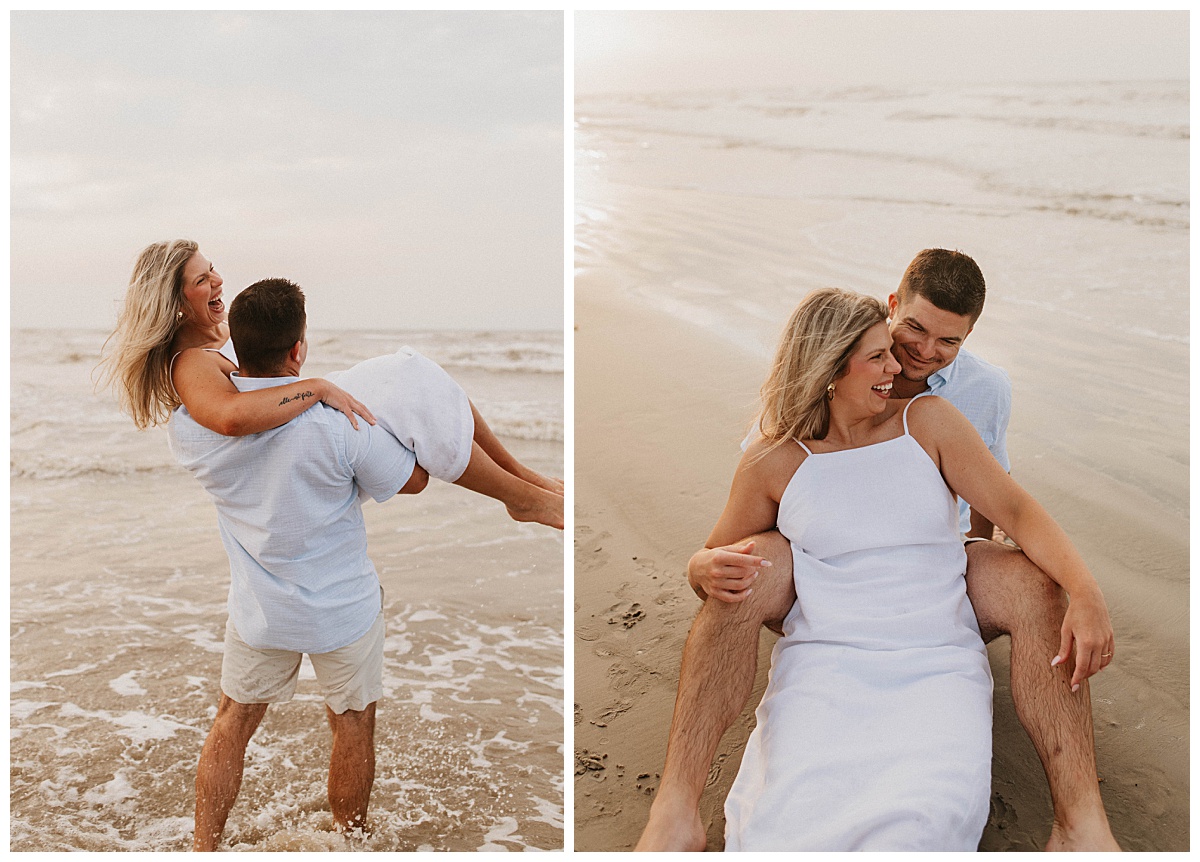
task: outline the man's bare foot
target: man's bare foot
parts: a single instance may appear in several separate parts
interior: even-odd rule
[[[1050,838],[1044,850],[1048,852],[1083,851],[1120,851],[1121,849],[1113,837],[1106,818],[1102,816],[1096,822],[1077,828],[1070,829],[1059,824],[1057,820],[1053,824]]]
[[[565,528],[564,515],[564,497],[541,488],[531,487],[526,501],[507,503],[506,508],[513,520],[524,522],[536,522],[561,530]]]
[[[695,806],[673,806],[660,796],[652,806],[648,822],[635,848],[636,851],[705,851],[707,842],[705,831],[698,810]]]

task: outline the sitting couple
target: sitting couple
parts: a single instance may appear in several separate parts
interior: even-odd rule
[[[752,734],[725,804],[726,850],[975,850],[989,817],[992,683],[984,641],[1010,634],[1013,702],[1048,775],[1055,815],[1048,850],[1116,848],[1098,790],[1087,679],[1111,662],[1115,643],[1104,598],[1076,549],[1047,512],[1009,476],[1005,440],[1011,391],[1006,374],[960,348],[984,308],[984,278],[973,260],[958,252],[931,248],[915,257],[888,303],[837,289],[814,290],[794,310],[764,386],[757,432],[747,438],[726,506],[706,545],[689,563],[689,582],[705,601],[687,638],[662,779],[638,850],[701,850],[706,840],[697,808],[716,746],[752,692],[760,625],[782,631]],[[991,540],[996,524],[1024,550]]]
[[[246,747],[269,704],[291,700],[303,655],[309,655],[325,700],[333,741],[327,793],[338,831],[362,831],[374,777],[374,710],[382,691],[384,631],[381,586],[368,554],[361,501],[421,492],[431,475],[500,500],[514,519],[563,527],[563,484],[526,468],[506,451],[462,391],[440,367],[410,349],[364,362],[335,376],[344,389],[323,378],[299,378],[308,350],[303,292],[289,280],[269,279],[250,286],[233,301],[226,321],[221,278],[193,242],[177,241],[148,246],[137,260],[106,370],[139,428],[168,420],[171,450],[213,496],[231,573],[219,706],[197,768],[194,849],[211,850],[217,847],[241,783]]]

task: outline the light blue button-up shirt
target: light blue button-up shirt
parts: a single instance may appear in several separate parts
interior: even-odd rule
[[[1010,379],[1004,370],[965,350],[960,350],[954,362],[928,377],[929,393],[944,398],[956,407],[974,426],[993,455],[1006,471],[1011,470],[1006,445],[1006,434],[1011,412],[1012,391]],[[960,531],[965,534],[970,528],[970,507],[960,499]]]
[[[251,647],[313,653],[327,652],[352,643],[366,633],[380,611],[379,581],[367,550],[359,487],[380,503],[396,494],[411,477],[416,462],[414,453],[385,432],[361,420],[356,432],[342,413],[319,403],[279,428],[241,437],[225,437],[200,426],[182,406],[173,413],[168,427],[171,449],[182,465],[192,472],[216,501],[220,534],[230,561],[229,616],[239,636]],[[297,377],[245,378],[231,377],[241,392],[297,383]]]

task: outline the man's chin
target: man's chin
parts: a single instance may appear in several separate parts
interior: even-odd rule
[[[916,384],[925,384],[930,376],[934,373],[936,369],[918,374],[902,368],[901,372],[899,376],[908,382]]]

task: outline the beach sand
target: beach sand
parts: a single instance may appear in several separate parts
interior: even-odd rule
[[[627,299],[620,290],[621,266],[604,272],[589,268],[576,279],[575,849],[631,850],[643,828],[661,770],[684,640],[699,603],[685,581],[686,560],[704,542],[724,503],[741,439],[752,418],[766,363],[694,327]],[[1111,422],[1097,422],[1089,393],[1066,394],[1050,377],[1035,389],[1025,369],[1055,356],[1054,345],[1039,343],[1033,351],[1001,311],[972,336],[970,347],[1008,367],[1019,387],[1009,439],[1014,475],[1052,512],[1079,547],[1107,597],[1117,635],[1117,660],[1092,682],[1098,769],[1113,831],[1126,850],[1186,850],[1188,846],[1188,542],[1186,513],[1155,496],[1186,486],[1186,469],[1170,458],[1186,455],[1186,427],[1155,430],[1156,417],[1140,417],[1129,402]],[[995,681],[992,814],[981,843],[982,850],[1037,850],[1048,839],[1051,814],[1049,793],[1035,752],[1016,720],[1008,687],[1007,638],[989,646]],[[773,636],[764,631],[760,641],[758,677],[750,703],[723,739],[710,772],[701,810],[710,849],[722,848],[724,797],[734,777],[763,687]],[[1042,408],[1048,400],[1094,420],[1059,429],[1057,448],[1044,447],[1039,417],[1062,415]],[[1129,477],[1124,483],[1086,468],[1114,446],[1122,446]],[[1115,391],[1134,391],[1146,369],[1132,362],[1108,381]],[[1183,370],[1186,346],[1174,356]]]

